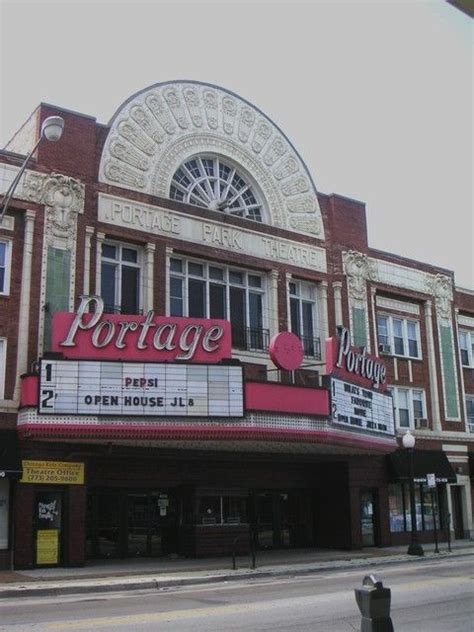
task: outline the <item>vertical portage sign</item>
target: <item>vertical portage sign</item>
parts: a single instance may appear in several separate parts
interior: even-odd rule
[[[380,391],[385,391],[387,387],[386,378],[386,369],[384,363],[377,357],[367,353],[366,347],[359,348],[351,346],[350,341],[351,336],[348,329],[341,327],[337,338],[329,338],[326,342],[326,373],[347,380],[355,382],[367,388],[374,388]]]
[[[331,415],[333,423],[355,430],[363,430],[393,436],[395,431],[394,424],[393,403],[391,395],[386,392],[387,387],[385,366],[378,358],[367,353],[366,347],[357,348],[350,345],[350,332],[345,328],[339,328],[339,337],[327,339],[326,344],[326,370],[329,376],[331,399]]]

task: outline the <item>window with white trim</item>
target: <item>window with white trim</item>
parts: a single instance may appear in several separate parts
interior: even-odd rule
[[[141,298],[142,254],[140,249],[131,245],[114,242],[103,242],[102,247],[101,270],[101,295],[104,301],[106,313],[136,314],[140,312],[141,306]]]
[[[4,399],[5,381],[6,355],[6,340],[0,337],[0,400]]]
[[[459,330],[459,343],[461,359],[462,366],[474,368],[474,331],[464,330]]]
[[[10,288],[10,281],[11,259],[11,242],[6,240],[0,240],[0,295],[8,295]]]
[[[403,388],[391,386],[388,391],[392,394],[396,426],[403,429],[415,428],[417,420],[421,419],[425,420],[427,416],[426,411],[425,395],[424,391],[420,389]]]
[[[251,182],[248,176],[240,170],[216,156],[196,156],[187,160],[178,168],[173,177],[170,189],[170,198],[192,204],[257,221],[262,223],[262,205],[259,201],[256,188]]]
[[[311,283],[298,280],[291,280],[289,284],[290,318],[290,325],[292,333],[296,334],[302,341],[305,356],[321,358],[320,341],[316,334],[318,329],[317,318],[316,286]]]
[[[268,345],[268,330],[264,329],[266,293],[264,275],[252,271],[195,260],[173,257],[170,261],[170,288],[169,311],[171,316],[224,319],[230,321],[232,332],[232,344],[236,349],[265,350]]]
[[[420,333],[418,321],[406,319],[391,315],[377,314],[377,333],[379,349],[382,353],[390,355],[420,359],[421,355]]]
[[[465,404],[466,402],[466,411],[468,427],[470,432],[474,433],[474,395],[466,395]]]

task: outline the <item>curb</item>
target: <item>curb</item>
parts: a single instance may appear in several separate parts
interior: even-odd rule
[[[329,562],[308,568],[290,568],[270,570],[245,570],[222,574],[210,575],[201,575],[197,577],[155,578],[124,581],[120,582],[97,584],[92,580],[82,584],[70,584],[69,580],[65,580],[63,585],[49,585],[29,587],[27,584],[20,587],[0,589],[0,599],[22,597],[71,595],[76,594],[117,592],[124,591],[162,589],[225,582],[239,581],[258,578],[298,576],[302,576],[331,571],[345,571],[363,567],[370,567],[391,564],[420,563],[427,560],[433,560],[450,559],[474,555],[474,551],[466,553],[449,553],[431,554],[427,557],[415,557],[406,555],[402,557],[364,558],[339,565]]]

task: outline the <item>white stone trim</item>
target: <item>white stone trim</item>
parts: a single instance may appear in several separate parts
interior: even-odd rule
[[[216,220],[207,220],[176,211],[100,193],[98,200],[98,217],[101,222],[160,236],[165,236],[218,249],[227,252],[231,251],[242,255],[246,255],[290,265],[302,267],[320,272],[327,272],[326,250],[318,246],[307,244],[303,244],[299,241],[276,237],[258,232],[258,226],[250,220],[246,221],[246,228],[231,226],[220,221],[221,215],[219,211],[215,211]]]
[[[278,270],[271,270],[269,274],[268,290],[268,309],[269,313],[268,318],[268,323],[270,335],[270,339],[279,332],[278,309],[278,282],[279,274]],[[285,291],[287,292],[287,287]]]
[[[170,260],[173,256],[174,249],[171,247],[166,246],[166,251],[165,273],[166,297],[166,302],[165,311],[167,316],[171,315],[170,314],[170,302],[171,298],[170,293]]]
[[[92,237],[95,231],[94,227],[87,226],[85,231],[84,254],[83,284],[83,295],[90,295],[90,277],[91,255],[91,243]]]
[[[96,260],[95,283],[95,294],[101,297],[101,270],[102,250],[102,246],[106,236],[104,232],[97,231],[96,236]]]
[[[15,230],[14,229],[15,219],[13,216],[8,215],[4,215],[1,221],[0,225],[0,229],[11,231]]]
[[[406,302],[377,295],[376,298],[376,305],[381,308],[395,310],[400,312],[404,312],[416,315],[420,315],[420,309],[418,305],[411,303]]]
[[[458,325],[462,327],[469,327],[474,329],[474,317],[466,316],[467,315],[462,315],[458,313],[457,318]]]
[[[102,154],[99,172],[99,181],[161,197],[168,198],[171,180],[177,168],[191,156],[207,154],[222,156],[237,164],[250,175],[264,196],[267,217],[272,225],[312,235],[324,240],[324,229],[317,194],[309,172],[294,148],[272,121],[256,108],[236,95],[218,87],[190,81],[178,81],[153,86],[134,95],[120,107],[113,120]]]
[[[33,257],[33,241],[35,218],[35,213],[28,209],[25,214],[25,223],[23,249],[22,274],[21,279],[20,301],[18,321],[18,328],[19,334],[18,339],[15,387],[14,400],[19,399],[20,389],[20,376],[28,371],[28,367],[29,321],[30,314],[31,292],[32,263]]]
[[[7,344],[7,338],[3,337],[0,337],[0,400],[4,400],[5,391],[6,371]]]
[[[438,382],[437,367],[435,353],[435,349],[433,333],[432,312],[432,305],[431,301],[426,301],[424,305],[425,326],[427,345],[427,351],[429,372],[430,392],[430,398],[432,417],[432,426],[434,431],[441,431],[440,409],[438,391]]]
[[[467,445],[451,444],[442,444],[442,450],[446,452],[454,452],[467,453],[468,449]]]
[[[343,325],[342,306],[342,281],[332,282],[334,297],[335,319],[335,323],[336,327]]]
[[[321,357],[321,361],[325,363],[325,341],[329,336],[328,306],[328,284],[326,281],[322,281],[316,284],[317,294],[318,294],[317,307],[319,310],[319,317],[320,333],[319,337],[320,341]]]
[[[153,285],[154,277],[154,253],[156,248],[155,244],[148,242],[145,247],[145,264],[143,269],[144,273],[144,311],[145,313],[153,309],[154,299],[154,289]]]

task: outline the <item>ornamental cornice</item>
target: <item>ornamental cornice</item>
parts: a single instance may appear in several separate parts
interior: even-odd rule
[[[263,196],[267,223],[324,239],[324,229],[316,190],[306,167],[289,141],[270,119],[256,108],[236,95],[217,87],[195,82],[175,82],[153,86],[135,95],[121,107],[112,122],[110,132],[103,150],[100,167],[99,181],[167,198],[169,194],[171,179],[181,163],[196,154],[209,153],[224,156],[245,169]]]
[[[342,253],[344,271],[347,277],[348,288],[349,296],[354,299],[359,300],[365,300],[367,291],[366,286],[367,281],[377,281],[377,270],[375,262],[366,255],[357,251],[351,250]]]

